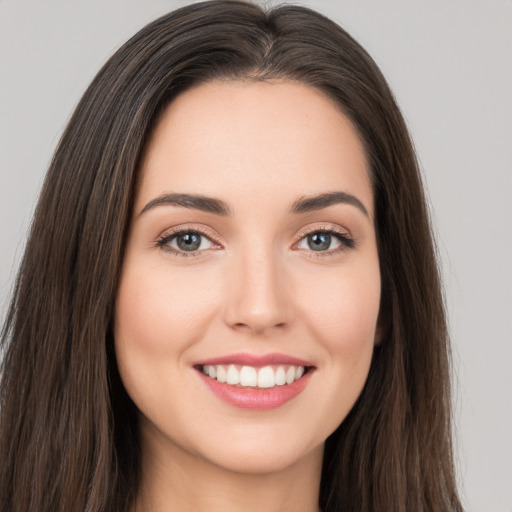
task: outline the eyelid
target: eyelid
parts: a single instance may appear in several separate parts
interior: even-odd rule
[[[198,251],[183,251],[167,245],[168,242],[177,236],[184,233],[195,233],[208,239],[213,244],[218,246],[212,249],[216,250],[223,247],[223,245],[219,240],[219,238],[212,230],[205,226],[198,227],[197,225],[192,224],[178,225],[165,230],[157,237],[155,244],[158,247],[176,256],[190,257],[191,256],[197,256],[206,251],[205,249]]]
[[[297,243],[303,238],[308,235],[312,233],[320,232],[324,231],[329,232],[333,232],[353,240],[353,238],[349,230],[341,227],[335,224],[327,223],[320,223],[303,228],[297,235]]]
[[[194,224],[186,224],[182,225],[179,225],[165,230],[159,234],[157,238],[158,240],[174,235],[191,232],[196,232],[208,238],[219,245],[222,245],[217,234],[212,230],[206,226]]]
[[[329,223],[323,223],[312,226],[305,227],[297,236],[298,240],[293,244],[292,248],[303,253],[307,257],[316,259],[334,257],[346,252],[356,247],[356,241],[352,236],[349,230],[338,225]],[[310,234],[315,233],[322,233],[322,232],[333,236],[338,239],[339,247],[324,251],[317,251],[299,248],[299,244]]]

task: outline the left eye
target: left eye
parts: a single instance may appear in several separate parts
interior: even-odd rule
[[[213,242],[206,236],[200,233],[192,231],[187,231],[180,233],[176,233],[165,237],[160,241],[158,245],[178,252],[191,252],[208,249],[213,245]]]
[[[318,252],[336,249],[343,245],[340,235],[328,232],[320,232],[322,231],[309,234],[301,239],[297,246],[300,249],[305,249]]]

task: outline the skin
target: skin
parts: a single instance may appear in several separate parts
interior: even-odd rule
[[[373,216],[373,194],[362,144],[350,122],[323,92],[293,81],[258,82],[207,82],[186,91],[173,101],[160,117],[144,153],[116,305],[115,344],[121,379],[140,412],[143,470],[142,485],[136,509],[156,512],[204,510],[228,512],[232,510],[318,511],[318,493],[324,442],[346,417],[364,386],[376,341],[381,284]],[[296,398],[276,409],[261,411],[237,408],[221,400],[206,387],[194,365],[199,360],[244,352],[259,355],[278,352],[310,361],[316,366],[305,389]],[[145,206],[156,198],[168,193],[186,193],[218,198],[230,205],[230,217],[170,204]],[[353,204],[341,203],[299,214],[289,212],[297,198],[341,190],[358,198],[367,213]],[[176,226],[207,233],[195,255],[183,258],[170,251],[178,246],[176,237],[165,246],[158,242]],[[355,245],[347,248],[334,237],[327,251],[312,251],[305,230],[337,230],[348,235]]]

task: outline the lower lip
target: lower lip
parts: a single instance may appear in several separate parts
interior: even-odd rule
[[[271,388],[250,388],[236,387],[225,383],[221,383],[216,380],[209,377],[198,371],[198,374],[213,393],[221,399],[229,404],[239,408],[258,410],[267,410],[279,407],[290,401],[302,392],[309,381],[313,371],[311,370],[292,384],[288,384]]]

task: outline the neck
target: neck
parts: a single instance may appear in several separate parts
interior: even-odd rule
[[[323,452],[323,446],[318,447],[290,466],[266,472],[252,473],[241,473],[224,468],[186,452],[175,446],[172,450],[158,451],[143,446],[142,471],[142,481],[133,512],[202,512],[231,512],[243,510],[245,512],[319,512],[318,500]]]

